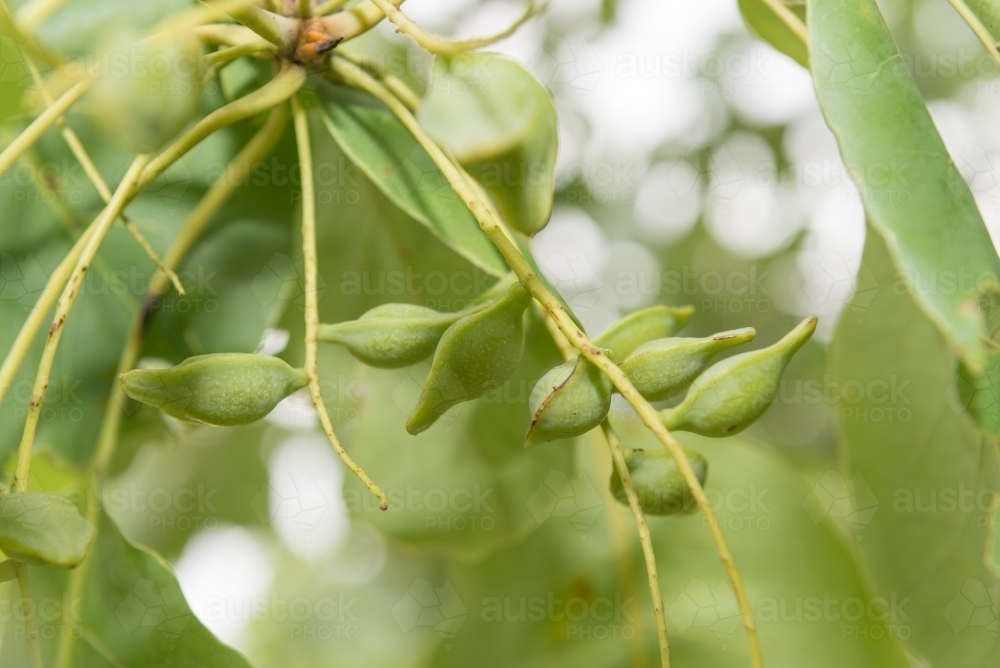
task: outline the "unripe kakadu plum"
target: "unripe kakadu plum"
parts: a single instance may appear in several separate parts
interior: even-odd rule
[[[719,333],[705,338],[669,338],[659,339],[642,345],[621,363],[621,367],[637,390],[649,401],[665,400],[682,392],[706,369],[714,356],[724,350],[752,341],[755,335],[753,327]]]
[[[696,501],[672,456],[663,448],[652,450],[626,449],[624,453],[627,467],[641,507],[644,513],[655,515],[670,515],[691,513],[697,506]],[[701,454],[685,447],[684,451],[700,483],[704,486],[708,473],[708,462]],[[611,491],[616,500],[627,505],[628,500],[617,470],[612,470],[610,482]]]
[[[133,399],[159,408],[170,416],[183,420],[219,426],[235,426],[249,424],[266,416],[280,401],[307,384],[308,380],[305,370],[293,368],[276,357],[254,354],[222,353],[190,357],[174,367],[163,369],[135,369],[120,376],[124,391]]]
[[[602,422],[610,410],[612,387],[609,379],[598,369],[581,357],[576,357],[548,371],[537,383],[529,396],[529,406],[532,416],[528,434],[528,445],[559,439],[570,438],[588,432]]]
[[[426,307],[408,304],[384,304],[371,309],[356,320],[333,324],[324,324],[319,327],[318,340],[344,345],[352,355],[369,366],[381,368],[397,368],[411,365],[431,355],[445,331],[461,317],[462,313],[442,313]]]
[[[530,295],[518,284],[514,284],[500,299],[484,308],[464,316],[448,328],[437,345],[430,371],[417,405],[407,420],[406,428],[409,433],[416,434],[428,428],[451,407],[459,403],[477,398],[499,387],[513,375],[521,359],[524,347],[523,313],[531,301]]]
[[[819,320],[813,316],[804,320],[777,343],[767,348],[730,357],[711,367],[695,380],[681,404],[661,412],[666,427],[671,430],[687,431],[711,437],[723,437],[741,432],[758,419],[768,408],[777,394],[783,370],[794,355],[811,337]]]
[[[110,135],[123,138],[130,149],[148,152],[161,147],[176,136],[195,116],[199,108],[202,88],[203,64],[201,42],[192,34],[177,34],[168,39],[156,36],[143,39],[138,33],[125,29],[117,29],[106,37],[99,49],[102,56],[101,67],[95,74],[98,80],[88,99],[95,120]]]

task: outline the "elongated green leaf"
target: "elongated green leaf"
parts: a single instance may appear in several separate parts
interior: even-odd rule
[[[811,63],[819,102],[828,123],[839,141],[841,153],[859,187],[873,226],[884,238],[903,280],[917,294],[918,303],[958,350],[961,357],[979,365],[984,361],[983,326],[977,305],[984,283],[992,284],[1000,274],[1000,263],[970,191],[949,156],[915,84],[891,36],[874,0],[809,0],[808,7]]]
[[[804,30],[804,25],[798,15],[793,13],[791,9],[787,9],[788,15],[784,16],[779,15],[771,4],[765,0],[739,0],[738,4],[743,17],[746,22],[760,37],[804,67],[808,67],[808,46],[803,38],[789,22],[799,21],[796,26]],[[776,0],[781,4],[785,0]]]
[[[1000,3],[995,0],[968,0],[963,3],[977,16],[979,20],[996,41],[996,37],[1000,32]]]
[[[95,536],[94,526],[81,516],[75,505],[62,496],[41,492],[30,493],[16,492],[7,495],[0,499],[0,547],[7,556],[18,560],[36,564],[48,564],[64,568],[74,568],[83,561]]]
[[[225,668],[249,668],[249,663],[235,651],[221,644],[192,613],[170,568],[155,554],[130,544],[122,535],[113,520],[101,513],[98,536],[88,561],[80,567],[86,569],[86,580],[79,600],[72,600],[73,609],[65,613],[72,627],[59,627],[60,619],[50,622],[44,618],[40,632],[48,658],[46,665],[54,665],[55,652],[62,636],[58,630],[73,634],[69,667],[74,668],[97,668],[199,666]],[[66,579],[51,569],[32,569],[31,576],[38,600],[51,596],[56,600],[63,600]]]
[[[986,566],[993,498],[1000,485],[997,451],[993,442],[983,437],[957,403],[955,375],[956,361],[943,336],[919,309],[910,296],[891,289],[894,270],[886,244],[880,236],[869,231],[864,260],[880,286],[870,304],[871,294],[854,302],[863,317],[842,317],[831,353],[831,370],[841,387],[864,388],[851,403],[842,404],[840,414],[849,467],[846,477],[855,491],[846,518],[854,524],[870,571],[882,596],[894,595],[908,601],[909,644],[936,668],[981,667],[1000,663],[1000,644],[996,635],[998,574]]]
[[[485,53],[468,53],[448,59],[438,58],[435,63],[434,78],[419,112],[419,120],[432,136],[449,147],[473,176],[483,184],[495,199],[502,216],[512,227],[532,236],[546,225],[551,215],[558,136],[558,123],[552,99],[545,87],[518,63],[495,54]]]
[[[482,269],[498,276],[507,272],[506,264],[481,230],[477,222],[428,155],[401,123],[386,107],[362,94],[326,83],[319,87],[319,96],[322,103],[324,124],[351,161],[372,180],[393,203],[428,228],[450,247]],[[329,173],[331,165],[317,162],[317,178],[321,177],[324,169]]]

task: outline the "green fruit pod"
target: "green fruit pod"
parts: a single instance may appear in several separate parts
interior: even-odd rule
[[[200,106],[203,71],[203,53],[201,42],[191,34],[179,34],[168,40],[156,37],[143,39],[131,30],[117,30],[103,42],[101,67],[96,73],[98,80],[91,94],[92,114],[99,125],[110,135],[123,138],[132,150],[150,151],[159,148],[175,137],[196,115]]]
[[[819,320],[813,315],[803,321],[778,342],[767,348],[730,357],[711,367],[693,382],[684,400],[675,407],[662,411],[665,426],[671,430],[687,431],[711,437],[725,437],[741,432],[759,418],[768,408],[777,394],[783,370],[794,355],[811,337]]]
[[[724,350],[752,341],[756,333],[753,327],[719,333],[707,338],[663,338],[643,344],[619,365],[642,396],[650,401],[661,401],[674,396],[685,390],[708,366],[713,357]]]
[[[650,341],[671,336],[684,327],[690,319],[694,310],[693,306],[675,307],[659,305],[635,312],[619,320],[594,340],[595,345],[608,351],[609,357],[618,364],[640,346]]]
[[[356,320],[335,324],[324,324],[320,326],[318,337],[320,341],[336,343],[345,346],[355,358],[370,366],[381,368],[398,368],[414,364],[431,355],[446,330],[461,317],[460,313],[443,313],[421,306],[406,304],[384,304],[370,310]]]
[[[307,384],[308,380],[305,370],[293,368],[276,357],[255,354],[224,353],[190,357],[176,366],[165,369],[136,369],[120,375],[124,392],[133,399],[159,408],[170,416],[183,420],[218,426],[237,426],[252,423],[266,416],[280,401]]]
[[[529,398],[529,406],[532,416],[527,436],[527,446],[559,439],[571,438],[585,433],[599,425],[607,416],[611,406],[612,386],[607,377],[598,369],[582,358],[576,357],[550,370],[536,383]]]
[[[697,503],[676,463],[670,454],[664,449],[650,450],[626,449],[624,454],[628,470],[641,507],[644,513],[654,515],[673,515],[690,513],[697,508]],[[684,451],[700,483],[704,486],[708,473],[708,462],[701,454],[685,447]],[[618,502],[628,505],[628,500],[618,472],[613,469],[610,481],[611,492]]]
[[[490,391],[499,387],[513,375],[523,354],[524,342],[523,314],[532,299],[519,284],[514,284],[502,298],[487,307],[464,316],[448,328],[437,345],[430,373],[424,385],[418,404],[408,418],[406,426],[408,432],[415,435],[427,429],[452,406],[477,398]]]

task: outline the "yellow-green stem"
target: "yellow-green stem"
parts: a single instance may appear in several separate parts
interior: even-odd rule
[[[111,200],[93,224],[93,228],[58,301],[42,354],[31,395],[18,455],[14,489],[27,491],[33,443],[45,397],[51,370],[68,315],[78,295],[88,268],[108,230],[126,203],[129,196],[137,186],[139,174],[150,158],[147,154],[142,154],[135,159]]]
[[[371,94],[385,104],[403,123],[427,152],[456,192],[474,215],[489,239],[499,250],[524,287],[552,316],[557,326],[581,355],[603,372],[622,395],[633,407],[643,422],[653,433],[676,462],[695,499],[713,539],[717,553],[730,579],[749,641],[752,665],[756,668],[764,666],[756,625],[743,582],[713,509],[682,447],[666,428],[658,411],[638,393],[623,371],[593,343],[567,313],[559,301],[547,288],[508,236],[499,220],[493,216],[480,191],[471,187],[462,173],[420,126],[404,105],[376,80],[361,69],[336,55],[329,62],[331,71],[347,83]]]
[[[175,270],[197,241],[220,208],[247,179],[253,166],[265,158],[274,148],[281,136],[288,117],[287,104],[282,104],[274,109],[265,124],[236,156],[188,216],[163,260],[166,266]],[[87,506],[87,518],[97,525],[103,483],[117,446],[123,409],[127,398],[116,376],[133,368],[140,352],[144,325],[149,314],[147,310],[165,293],[169,285],[162,275],[158,274],[151,279],[144,302],[144,307],[134,314],[125,347],[122,352],[107,409],[102,423],[95,455],[91,464],[92,478],[92,503]],[[82,595],[89,559],[71,573],[68,588],[69,600],[78,600]],[[71,663],[74,634],[65,634],[60,644],[57,662],[57,668],[68,668]]]
[[[397,31],[410,36],[419,46],[432,53],[444,56],[452,56],[496,43],[514,34],[520,27],[543,9],[545,5],[539,6],[532,0],[522,15],[506,29],[492,36],[462,40],[454,40],[439,36],[428,32],[406,16],[394,3],[387,0],[369,0],[397,27]]]
[[[388,509],[388,500],[386,495],[353,460],[343,448],[334,430],[322,396],[317,363],[317,348],[319,325],[317,290],[317,262],[315,219],[315,197],[313,175],[313,167],[309,137],[308,118],[300,99],[296,96],[292,101],[293,115],[300,166],[303,207],[302,216],[302,233],[305,293],[305,335],[304,339],[305,355],[304,367],[309,379],[309,387],[313,403],[323,428],[333,448],[346,465],[380,501],[380,509]]]
[[[36,617],[33,613],[25,615],[26,637],[32,668],[44,668],[40,645]],[[14,567],[17,577],[22,602],[31,602],[32,600],[27,564],[15,562]],[[26,606],[22,605],[22,609],[34,609],[34,604]]]
[[[88,91],[92,84],[91,80],[87,79],[77,83],[45,109],[17,138],[0,153],[0,175],[6,172],[28,148],[40,139],[43,134],[81,98]]]
[[[601,428],[612,456],[613,466],[620,478],[635,522],[646,565],[648,582],[657,630],[662,668],[670,668],[671,663],[668,634],[659,582],[657,565],[650,532],[627,466],[619,438],[606,418],[601,424]],[[555,324],[550,313],[543,310],[542,317],[556,345],[564,359],[569,360],[577,353]]]
[[[989,31],[979,18],[963,0],[948,0],[961,17],[969,26],[977,37],[986,48],[987,51],[996,62],[1000,65],[1000,51],[998,51],[998,45],[997,40]]]

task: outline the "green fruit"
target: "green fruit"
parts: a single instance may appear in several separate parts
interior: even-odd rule
[[[694,311],[693,306],[673,307],[660,305],[635,312],[618,321],[593,341],[597,346],[609,351],[609,357],[618,364],[641,345],[650,341],[671,336],[686,325]]]
[[[381,368],[397,368],[414,364],[432,354],[444,332],[461,317],[461,313],[441,313],[429,308],[407,304],[384,304],[370,310],[356,320],[335,324],[320,325],[318,340],[345,345],[352,355],[369,366]]]
[[[178,34],[169,40],[156,38],[141,39],[139,35],[128,30],[118,30],[106,39],[101,50],[104,58],[97,73],[98,80],[91,94],[92,115],[108,134],[125,139],[130,148],[147,151],[159,148],[176,136],[196,115],[200,106],[203,70],[203,53],[200,41],[190,34]]]
[[[755,337],[755,331],[752,327],[720,333],[707,338],[663,338],[644,344],[623,361],[620,366],[643,397],[650,401],[661,401],[676,395],[686,389],[707,367],[715,355],[729,348],[749,342]]]
[[[527,437],[529,446],[548,441],[574,437],[585,433],[597,426],[605,419],[610,409],[612,389],[609,379],[598,369],[582,358],[576,357],[550,370],[535,385],[529,399],[529,406],[532,417]]]
[[[792,357],[809,339],[815,330],[818,319],[813,316],[806,319],[779,341],[768,348],[733,356],[711,367],[694,381],[684,400],[675,407],[662,411],[664,422],[668,429],[686,431],[712,437],[723,437],[741,432],[760,417],[771,404],[777,393],[782,372]]]
[[[63,568],[74,568],[83,561],[96,535],[96,530],[92,523],[81,516],[76,506],[67,499],[56,494],[36,492],[14,492],[0,498],[0,550],[11,559],[32,564],[47,564]]]
[[[477,398],[490,391],[499,387],[511,377],[519,364],[524,348],[523,314],[532,299],[519,284],[514,284],[501,299],[482,309],[464,316],[447,329],[437,346],[429,375],[424,385],[418,404],[407,420],[407,432],[417,434],[428,428],[451,407],[459,403]]]
[[[165,369],[136,369],[122,374],[120,378],[126,394],[134,399],[159,408],[164,412],[178,419],[220,426],[237,426],[251,423],[264,417],[283,399],[307,384],[308,380],[305,370],[293,368],[276,357],[255,354],[224,353],[190,357],[178,365]]]
[[[638,450],[626,449],[624,453],[627,467],[641,507],[646,514],[659,515],[669,515],[690,513],[697,508],[697,503],[672,456],[665,449],[647,450]],[[708,461],[699,453],[685,448],[684,450],[699,481],[704,486],[708,473]],[[612,495],[620,502],[627,505],[628,501],[618,472],[613,469],[610,482]]]

